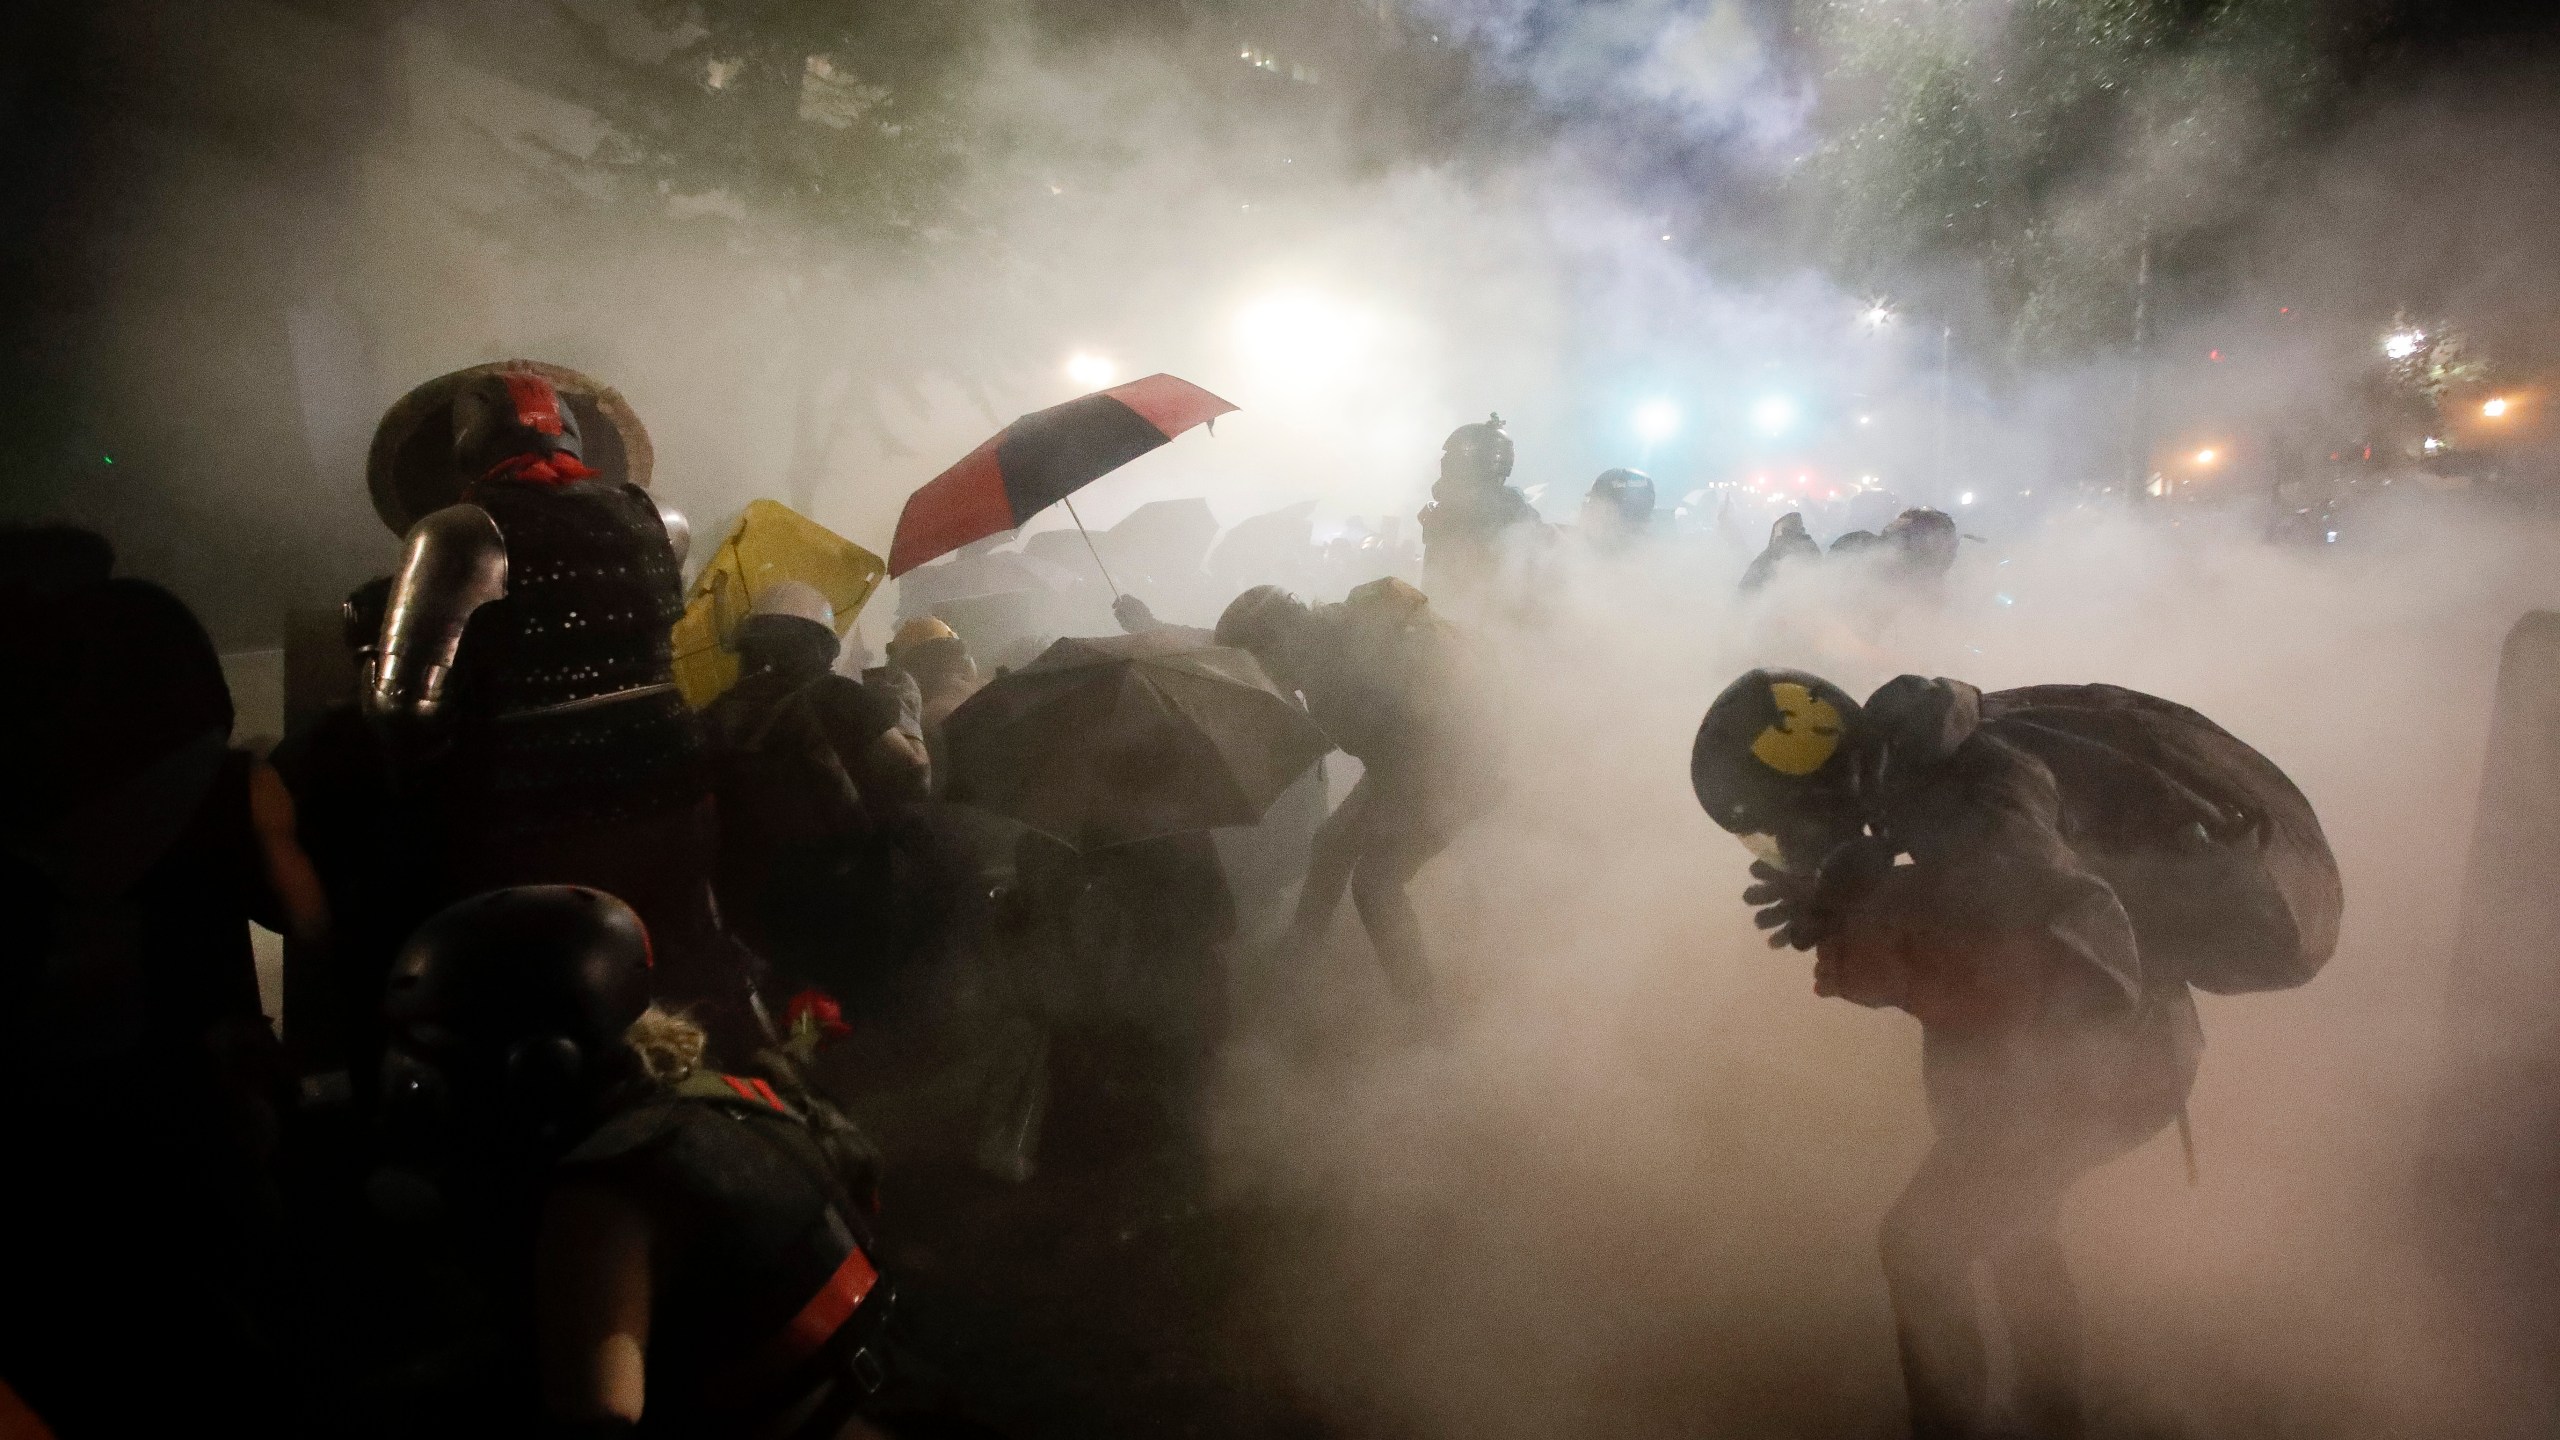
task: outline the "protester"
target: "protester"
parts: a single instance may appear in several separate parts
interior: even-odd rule
[[[1692,783],[1709,816],[1760,854],[1747,895],[1776,944],[1817,951],[1816,993],[1908,1010],[1923,1023],[1923,1079],[1938,1139],[1886,1219],[1881,1245],[1916,1437],[2083,1434],[2080,1315],[2055,1229],[2060,1206],[2082,1175],[2183,1119],[2202,1044],[2190,985],[2221,991],[2277,989],[2309,980],[2335,947],[2341,898],[2335,864],[2310,806],[2275,765],[2191,709],[2114,686],[2045,686],[1984,694],[1961,682],[1901,676],[1861,705],[1827,682],[1804,672],[1756,669],[1733,682],[1706,712],[1692,753]],[[2016,1378],[2010,1405],[1988,1392],[1988,1342],[1976,1314],[1975,1268],[1987,1268]]]
[[[267,1313],[278,1204],[273,1168],[288,1072],[260,997],[248,922],[326,944],[330,918],[315,874],[297,839],[293,802],[272,768],[229,742],[233,705],[210,638],[176,597],[144,581],[108,577],[112,554],[93,534],[59,528],[9,535],[0,580],[13,624],[6,664],[22,685],[10,708],[11,740],[45,763],[23,767],[0,807],[0,870],[14,933],[0,966],[0,1090],[13,1172],[28,1181],[0,1189],[0,1371],[64,1434],[156,1433],[225,1416],[244,1424],[272,1376]],[[97,1339],[125,1329],[134,1297],[165,1287],[188,1294],[194,1342],[158,1366],[159,1386],[132,1386],[127,1357]]]
[[[1813,540],[1800,513],[1790,511],[1773,523],[1766,546],[1746,569],[1738,586],[1745,595],[1766,588],[1784,568],[1806,561],[1819,560],[1823,553],[1819,543]]]
[[[1215,641],[1251,652],[1282,690],[1302,695],[1310,715],[1337,747],[1363,763],[1363,775],[1315,836],[1307,875],[1284,948],[1299,951],[1322,941],[1346,885],[1391,986],[1408,1000],[1421,1000],[1432,987],[1420,923],[1405,889],[1424,866],[1490,807],[1500,788],[1501,760],[1488,728],[1481,677],[1461,635],[1411,586],[1390,578],[1361,586],[1338,604],[1312,607],[1271,586],[1247,591],[1228,606],[1215,631]]]
[[[1581,514],[1581,526],[1588,544],[1602,553],[1620,553],[1644,538],[1652,528],[1657,502],[1654,481],[1644,471],[1616,467],[1597,476],[1586,495]]]
[[[694,1008],[731,1059],[762,1043],[750,962],[719,930],[710,887],[716,834],[698,723],[673,684],[670,631],[682,611],[676,534],[644,490],[587,465],[577,414],[542,370],[465,372],[444,408],[452,491],[460,500],[415,519],[367,670],[367,706],[392,756],[400,790],[423,797],[441,846],[438,892],[443,899],[521,883],[588,883],[625,898],[647,918],[659,948],[657,982],[663,999]]]
[[[1424,546],[1424,589],[1446,606],[1471,604],[1504,574],[1510,547],[1538,528],[1538,515],[1527,499],[1507,483],[1514,467],[1514,447],[1498,413],[1484,421],[1460,426],[1446,438],[1431,501],[1417,515]]]
[[[892,1337],[893,1293],[873,1263],[869,1157],[849,1152],[766,1080],[703,1069],[703,1034],[689,1022],[649,1008],[651,941],[636,913],[611,897],[575,886],[503,889],[458,903],[420,928],[393,971],[388,1003],[395,1030],[387,1103],[451,1178],[453,1203],[503,1212],[480,1217],[483,1232],[506,1239],[484,1257],[504,1296],[488,1323],[526,1343],[494,1352],[479,1392],[500,1426],[545,1414],[558,1434],[813,1437],[903,1431],[910,1421],[961,1434]]]
[[[943,723],[982,683],[976,661],[954,630],[938,618],[923,615],[902,624],[887,646],[888,667],[912,679],[920,695],[920,722],[929,754],[934,756],[936,777],[947,777],[948,763],[941,739]]]
[[[929,784],[923,747],[902,730],[896,694],[831,670],[839,648],[831,605],[812,586],[778,580],[757,593],[737,638],[742,677],[713,703],[704,719],[711,738],[721,830],[718,888],[724,919],[743,939],[794,977],[838,985],[861,967],[847,952],[892,943],[891,850]]]

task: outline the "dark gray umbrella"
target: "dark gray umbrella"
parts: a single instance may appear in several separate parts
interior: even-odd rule
[[[1171,835],[1253,823],[1331,744],[1297,704],[1280,694],[1249,654],[1155,631],[1134,636],[1059,639],[1030,664],[993,680],[954,712],[946,725],[951,798],[1018,821],[1081,850]]]

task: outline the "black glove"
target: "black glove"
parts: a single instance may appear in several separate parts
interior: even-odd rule
[[[1757,927],[1771,931],[1770,948],[1812,949],[1833,933],[1849,908],[1892,868],[1896,852],[1889,842],[1863,835],[1836,847],[1812,874],[1780,869],[1763,861],[1756,861],[1749,872],[1759,882],[1744,891],[1745,903],[1763,907],[1754,916]]]
[[[1125,633],[1138,634],[1160,628],[1161,624],[1144,601],[1135,595],[1121,594],[1114,600],[1112,609],[1115,618]]]
[[[1772,948],[1809,949],[1815,942],[1808,925],[1812,900],[1817,884],[1816,877],[1780,869],[1766,861],[1754,861],[1749,870],[1757,883],[1745,889],[1742,898],[1747,905],[1766,907],[1756,911],[1753,922],[1761,929],[1771,931],[1767,941]]]

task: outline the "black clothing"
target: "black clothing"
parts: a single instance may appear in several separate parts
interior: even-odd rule
[[[1516,528],[1537,526],[1538,512],[1521,492],[1501,483],[1486,483],[1468,478],[1444,478],[1433,486],[1433,499],[1416,516],[1424,542],[1425,590],[1445,600],[1488,582],[1497,570],[1504,537]]]
[[[657,510],[639,487],[595,482],[550,485],[501,479],[476,484],[468,494],[496,523],[507,550],[507,594],[473,612],[457,654],[445,704],[458,732],[450,777],[460,788],[456,800],[486,823],[532,826],[603,822],[690,805],[703,787],[693,716],[672,688],[671,628],[682,613],[680,569]],[[661,684],[671,688],[652,695],[563,712],[541,713],[547,708]]]
[[[1878,689],[1859,720],[1870,821],[1884,850],[1909,853],[1910,868],[1847,867],[1864,879],[1847,935],[1823,941],[1818,990],[1910,1010],[1924,1022],[1924,1076],[1937,1142],[1888,1216],[1881,1243],[1917,1437],[1992,1434],[1995,1413],[1972,1267],[1988,1266],[2015,1363],[2014,1420],[2041,1438],[2082,1432],[2078,1304],[2053,1229],[2062,1201],[2083,1173],[2141,1144],[2183,1113],[2202,1046],[2189,982],[2241,989],[2300,982],[2321,966],[2335,942],[2340,895],[2335,865],[2309,805],[2275,765],[2191,709],[2113,686],[2043,686],[1986,695],[1958,682],[1904,676]]]
[[[924,920],[899,908],[921,898],[899,883],[915,869],[906,820],[884,797],[863,795],[855,775],[865,752],[902,722],[900,698],[892,690],[823,671],[812,675],[766,670],[741,679],[709,710],[721,832],[717,882],[724,916],[739,934],[797,980],[827,985],[849,1002],[864,998],[857,980],[873,979],[883,953],[912,945]]]
[[[881,1405],[892,1375],[883,1333],[893,1297],[871,1266],[861,1203],[804,1121],[759,1081],[702,1074],[610,1119],[558,1166],[561,1181],[601,1185],[635,1202],[650,1218],[659,1252],[646,1365],[648,1395],[641,1435],[722,1436],[758,1432],[798,1405],[814,1404],[816,1413],[779,1434],[828,1436],[851,1414]],[[801,1319],[810,1312],[841,1315],[830,1323]]]

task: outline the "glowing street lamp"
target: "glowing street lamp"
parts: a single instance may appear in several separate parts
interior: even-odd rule
[[[1896,315],[1888,301],[1880,297],[1871,302],[1861,315],[1862,321],[1872,330],[1880,330],[1891,324]]]
[[[2211,447],[2206,447],[2198,450],[2194,456],[2195,463],[2200,467],[2209,467],[2216,463],[2218,456],[2217,450]]]
[[[2414,330],[2394,332],[2384,339],[2383,348],[2386,357],[2395,361],[2409,359],[2421,349],[2425,342],[2424,333]]]
[[[1643,404],[1635,411],[1634,424],[1639,437],[1649,444],[1655,444],[1667,439],[1679,430],[1681,419],[1680,411],[1668,401],[1654,400]]]
[[[1758,400],[1752,410],[1752,420],[1756,429],[1765,434],[1774,436],[1783,433],[1795,423],[1798,412],[1794,401],[1783,396],[1769,396]]]
[[[1070,380],[1087,389],[1100,389],[1110,385],[1117,376],[1116,365],[1106,357],[1088,352],[1078,352],[1070,357],[1065,364],[1065,372]]]
[[[2483,404],[2482,413],[2486,418],[2495,419],[2504,417],[2508,411],[2509,401],[2504,397],[2493,397]]]

